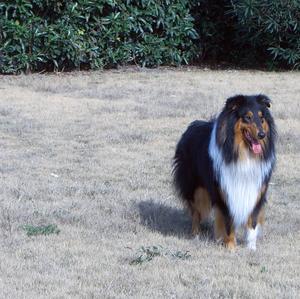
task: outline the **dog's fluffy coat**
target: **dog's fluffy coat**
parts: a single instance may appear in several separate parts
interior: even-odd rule
[[[215,237],[222,240],[228,248],[235,248],[235,229],[240,226],[247,227],[246,239],[250,248],[255,249],[258,226],[264,222],[263,207],[266,201],[266,193],[275,162],[275,146],[276,132],[274,122],[269,110],[271,100],[265,95],[248,96],[238,95],[228,99],[224,108],[217,118],[207,122],[203,121],[194,121],[182,136],[177,146],[174,159],[174,182],[178,193],[191,210],[192,218],[192,233],[196,235],[199,231],[199,222],[209,214],[211,207],[215,208]]]

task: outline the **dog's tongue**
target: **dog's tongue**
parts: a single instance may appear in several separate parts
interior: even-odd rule
[[[262,152],[262,148],[260,143],[256,142],[254,143],[252,143],[252,151],[256,154],[260,154]]]

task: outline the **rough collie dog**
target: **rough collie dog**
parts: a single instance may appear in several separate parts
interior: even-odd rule
[[[259,226],[264,223],[264,207],[269,182],[275,162],[275,144],[276,132],[274,122],[269,110],[270,106],[270,99],[264,95],[247,96],[243,95],[238,95],[227,99],[225,106],[217,118],[207,121],[193,121],[182,136],[176,148],[173,173],[175,186],[180,196],[190,209],[192,217],[192,234],[196,236],[199,232],[199,223],[208,216],[213,207],[215,212],[215,239],[222,240],[227,248],[234,249],[236,245],[235,230],[241,226],[246,228],[246,241],[249,248],[255,250]]]

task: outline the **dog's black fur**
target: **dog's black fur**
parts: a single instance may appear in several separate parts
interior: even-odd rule
[[[261,197],[258,201],[252,212],[253,220],[251,225],[255,227],[257,220],[257,216],[266,200],[266,194],[267,188],[275,162],[275,146],[276,132],[274,121],[268,108],[270,107],[270,99],[264,95],[246,96],[242,95],[238,95],[228,99],[224,108],[219,115],[219,116],[209,121],[196,121],[192,122],[177,144],[174,160],[174,166],[173,173],[175,186],[181,198],[191,207],[194,200],[195,189],[201,187],[208,191],[212,206],[217,206],[222,212],[225,220],[228,233],[233,223],[229,207],[220,183],[220,175],[213,165],[213,157],[210,156],[209,149],[214,125],[216,125],[216,144],[220,151],[222,158],[226,165],[233,163],[240,163],[242,151],[249,151],[249,155],[262,162],[267,161],[271,161],[271,167],[264,179],[262,183],[266,187],[262,192]],[[235,128],[238,126],[249,128],[249,132],[256,132],[257,136],[252,135],[247,139],[244,133],[244,129],[240,132]],[[250,122],[245,113],[251,113],[253,117]],[[251,149],[262,151],[256,155]]]

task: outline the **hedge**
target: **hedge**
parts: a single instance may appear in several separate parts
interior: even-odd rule
[[[193,0],[192,13],[195,19],[195,25],[200,37],[202,48],[201,60],[212,60],[218,62],[226,61],[234,65],[245,67],[261,67],[270,69],[279,68],[300,68],[300,0]]]
[[[300,0],[246,0],[232,1],[233,5],[232,10],[229,12],[237,18],[237,22],[235,25],[235,38],[236,44],[239,49],[243,49],[242,53],[244,61],[246,58],[250,61],[257,60],[262,64],[264,60],[270,68],[279,67],[300,68]]]
[[[11,0],[0,2],[0,73],[15,73],[33,71],[44,71],[82,69],[94,69],[129,64],[135,64],[148,67],[154,67],[160,65],[177,65],[211,61],[216,62],[226,61],[232,64],[245,67],[290,68],[300,68],[300,0],[294,0],[172,0],[81,0],[77,1],[33,0]]]
[[[197,35],[189,9],[189,3],[185,0],[170,1],[166,0],[129,0],[125,1],[113,0],[80,0],[75,2],[69,1],[41,0],[16,0],[1,2],[0,7],[0,53],[2,61],[0,68],[0,72],[7,73],[29,70],[41,70],[45,68],[49,70],[58,70],[78,68],[92,68],[111,67],[124,64],[133,63],[149,67],[165,64],[176,65],[187,63],[197,56],[197,49],[193,42]]]

